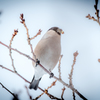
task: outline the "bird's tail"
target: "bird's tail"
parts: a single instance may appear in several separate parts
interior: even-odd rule
[[[29,87],[30,89],[34,88],[32,89],[37,90],[39,83],[41,79],[41,78],[37,80],[35,78],[35,76],[34,76],[31,83]]]

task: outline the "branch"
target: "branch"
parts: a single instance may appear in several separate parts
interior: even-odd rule
[[[73,55],[74,55],[74,58],[72,66],[71,71],[69,75],[69,85],[73,86],[72,82],[72,78],[74,67],[74,66],[76,62],[76,58],[78,54],[77,50]]]
[[[73,91],[73,100],[77,100],[75,98],[75,93]]]
[[[97,19],[92,16],[89,14],[85,17],[91,19],[95,21],[100,25],[99,17],[100,19],[99,14],[99,9],[97,9],[98,1],[99,0],[95,0],[95,4],[94,7],[96,11],[95,14],[97,18]]]
[[[52,77],[54,78],[60,82],[64,85],[71,89],[73,91],[78,95],[84,100],[87,100],[85,97],[74,88],[66,83],[55,76]],[[5,44],[0,41],[0,45],[1,44],[9,49],[9,48],[24,56],[31,60],[35,62],[36,61],[29,56],[17,50],[18,49],[11,48]],[[50,76],[51,74],[51,72],[50,72],[44,67],[40,64],[39,64],[42,69],[43,67],[43,71],[44,69]]]
[[[53,85],[54,87],[57,80],[56,80],[50,85],[52,86],[50,86],[46,89],[45,89],[43,93],[38,96],[33,100],[35,100],[39,99],[44,93],[48,95],[51,99],[55,99],[60,100],[59,98],[55,97],[52,95],[48,93],[48,89],[50,89]]]
[[[16,74],[17,75],[21,78],[26,82],[30,84],[31,83],[19,74],[14,72],[14,71],[7,68],[1,65],[0,66],[0,67],[9,71]],[[45,93],[46,94],[51,98],[58,98],[56,97],[55,97],[47,92],[46,91],[46,90],[41,89],[43,88],[37,87],[43,92],[40,97]],[[30,95],[29,94],[28,89],[27,91],[30,98],[31,99]],[[39,96],[35,99],[33,100],[37,100],[39,97]],[[56,99],[59,100],[61,99]]]
[[[85,17],[91,19],[95,21],[97,21],[97,19],[96,19],[92,16],[89,14]]]
[[[57,81],[56,79],[51,85],[52,86],[49,86],[46,90],[50,89],[53,85],[54,87]]]
[[[64,92],[66,88],[65,87],[62,89],[61,100],[65,100],[63,98]]]
[[[27,91],[28,97],[29,95],[30,100],[32,100],[32,97],[29,93],[27,86],[25,86],[25,87]]]
[[[32,44],[29,42],[36,37],[41,34],[42,31],[40,29],[39,32],[32,38],[30,38],[29,34],[28,29],[25,23],[25,19],[23,19],[24,15],[22,14],[20,14],[21,23],[23,24],[26,29],[27,33],[26,32],[27,36],[27,40],[30,47],[31,48],[31,52],[35,59],[36,61],[36,56],[33,51]]]
[[[74,66],[76,62],[76,58],[78,54],[77,50],[73,55],[74,55],[74,58],[72,66],[71,71],[69,75],[69,85],[73,87],[74,87],[72,82],[72,78],[74,67]],[[75,100],[75,94],[73,90],[73,100]]]
[[[18,31],[19,30],[14,30],[14,34],[12,34],[12,37],[10,41],[9,47],[11,47],[12,42],[15,36],[17,35]],[[12,66],[14,70],[15,74],[17,72],[14,66],[14,64],[13,59],[11,54],[11,52],[12,54],[11,49],[9,49],[9,54],[12,62]]]
[[[40,28],[38,32],[36,35],[29,39],[30,40],[34,39],[35,38],[39,35],[41,34],[42,30]]]
[[[15,100],[19,100],[17,95],[16,95],[9,90],[0,82],[1,86],[12,95],[13,95],[13,96]]]
[[[95,4],[94,7],[96,11],[95,13],[97,17],[97,22],[99,22],[99,10],[97,8],[98,4],[98,0],[95,0]],[[100,23],[99,24],[100,26]]]

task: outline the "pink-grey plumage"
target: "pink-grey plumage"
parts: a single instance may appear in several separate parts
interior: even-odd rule
[[[42,38],[38,43],[35,48],[34,53],[36,56],[36,57],[45,68],[50,71],[53,70],[53,69],[56,65],[59,59],[61,52],[61,33],[63,33],[62,29],[60,29],[57,27],[53,27],[51,28],[46,32]],[[34,88],[33,89],[37,90],[39,83],[43,75],[47,73],[38,65],[37,66],[35,62],[33,62],[34,70],[34,74],[33,79],[29,87],[30,89]],[[34,57],[33,58],[34,60]]]

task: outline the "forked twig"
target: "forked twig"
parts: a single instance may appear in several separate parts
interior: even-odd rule
[[[95,14],[97,18],[98,19],[95,18],[89,14],[85,17],[91,19],[95,21],[100,25],[100,23],[99,18],[100,20],[99,14],[99,10],[97,6],[98,6],[98,0],[95,0],[95,4],[94,7],[96,11]]]
[[[30,84],[30,82],[24,78],[24,77],[19,74],[14,72],[14,71],[7,68],[2,65],[0,65],[0,67],[9,71],[16,74],[17,75],[21,78],[26,82]],[[49,93],[47,92],[46,91],[46,90],[41,89],[43,88],[38,87],[43,93],[39,96],[32,100],[36,100],[44,94],[44,93],[48,95],[49,97],[55,99],[53,98],[58,98],[56,97],[55,97]],[[31,98],[29,94],[28,94],[31,100],[32,96]],[[56,99],[59,100],[61,99]],[[28,90],[27,91],[28,93]]]
[[[52,86],[50,86],[46,89],[45,89],[43,93],[38,96],[33,100],[35,100],[39,99],[44,93],[48,95],[51,99],[57,99],[58,100],[59,98],[52,96],[54,95],[48,94],[48,89],[49,89],[53,86],[55,86],[55,83],[58,81],[56,80],[50,85]]]
[[[25,23],[25,19],[24,18],[23,20],[24,16],[23,14],[20,14],[21,23],[23,24],[26,29],[27,33],[26,32],[27,36],[27,40],[29,45],[31,49],[31,52],[34,57],[35,62],[36,60],[36,55],[34,54],[32,44],[29,42],[36,37],[41,34],[42,31],[40,29],[39,32],[32,38],[30,38],[29,34],[28,29]]]
[[[29,39],[30,40],[34,39],[35,38],[39,35],[41,34],[42,30],[40,28],[38,32],[36,35]]]

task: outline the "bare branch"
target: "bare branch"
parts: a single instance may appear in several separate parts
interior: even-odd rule
[[[75,98],[75,93],[73,91],[73,100],[77,100]]]
[[[74,67],[76,60],[76,58],[78,54],[77,50],[73,55],[74,55],[74,58],[72,66],[71,71],[69,75],[69,85],[73,86],[72,82],[72,78]]]
[[[53,85],[54,87],[57,81],[56,79],[51,85],[51,86],[48,87],[47,90],[51,88]]]
[[[91,19],[95,21],[100,25],[99,17],[100,19],[99,14],[99,9],[97,8],[98,2],[98,0],[95,0],[95,4],[94,7],[96,11],[95,14],[97,18],[97,19],[92,16],[92,18],[89,13],[86,17],[87,18]]]
[[[24,80],[26,82],[30,84],[31,83],[19,74],[14,72],[14,71],[7,68],[1,65],[0,66],[0,67],[5,69],[13,73],[14,73]],[[33,100],[36,100],[40,97],[45,93],[46,94],[51,98],[57,98],[47,92],[46,91],[46,90],[41,89],[43,88],[37,87],[43,92],[40,96],[36,97],[37,98]],[[58,100],[60,100],[59,98]],[[28,91],[27,90],[27,92],[28,92]]]
[[[40,28],[38,32],[34,37],[33,37],[28,40],[30,40],[34,39],[36,37],[41,34],[42,30]]]
[[[64,100],[63,98],[64,92],[66,88],[64,87],[62,90],[61,99]]]
[[[36,56],[33,51],[32,44],[30,42],[30,38],[29,34],[28,29],[25,23],[25,19],[23,19],[23,16],[25,15],[21,14],[20,15],[21,23],[23,24],[26,29],[27,33],[26,32],[27,36],[27,40],[29,45],[31,49],[31,52],[35,59],[36,61]]]
[[[32,100],[36,100],[40,98],[44,93],[44,92],[38,96],[34,99]]]
[[[90,14],[89,14],[85,17],[91,19],[95,21],[97,21],[97,19],[95,19],[92,15],[92,18]]]
[[[14,66],[14,62],[11,54],[12,54],[11,49],[9,49],[9,54],[12,62],[12,66],[15,73],[17,72]],[[18,31],[19,30],[14,30],[14,34],[12,34],[12,37],[10,41],[9,47],[11,47],[12,42],[15,36],[17,35]]]
[[[34,99],[32,100],[36,100],[40,98],[44,93],[48,95],[48,97],[52,98],[50,99],[62,100],[54,96],[49,93],[48,94],[48,90],[46,88],[43,93],[38,96]]]
[[[98,0],[95,0],[95,4],[97,7],[98,3]]]
[[[25,87],[27,91],[28,97],[29,95],[30,100],[32,100],[32,97],[29,93],[27,86],[25,86]]]
[[[49,92],[45,90],[45,94],[47,94],[51,99],[62,100],[54,96],[49,93],[47,93]]]
[[[71,89],[73,91],[82,98],[82,99],[87,100],[85,97],[74,88],[66,83],[55,76],[52,77],[54,78],[60,82],[64,85]],[[1,44],[9,49],[9,48],[24,56],[31,60],[35,62],[36,61],[29,56],[17,50],[18,49],[11,48],[5,44],[0,41],[0,45]],[[49,71],[44,67],[40,64],[39,64],[42,69],[43,67],[43,71],[44,69],[50,76],[51,74],[51,72]]]
[[[74,57],[73,63],[72,66],[71,71],[69,75],[69,85],[73,87],[74,87],[72,82],[72,78],[74,67],[74,66],[76,62],[76,58],[78,54],[77,50],[73,55]],[[73,100],[75,100],[75,95],[74,91],[72,91],[73,93]]]
[[[49,89],[53,86],[54,86],[57,80],[56,80],[50,85],[52,86],[50,86],[46,89],[43,91],[43,93],[38,96],[33,100],[35,100],[39,99],[44,93],[48,95],[52,100],[52,98],[55,99],[58,97],[55,97],[52,95],[48,93],[48,89]]]
[[[0,82],[1,86],[12,95],[14,95],[12,96],[16,99],[14,100],[19,100],[17,95],[16,95],[13,93],[8,89]]]
[[[94,7],[96,11],[95,13],[97,17],[97,21],[99,22],[99,10],[97,9],[98,1],[99,0],[95,0],[95,4]]]

